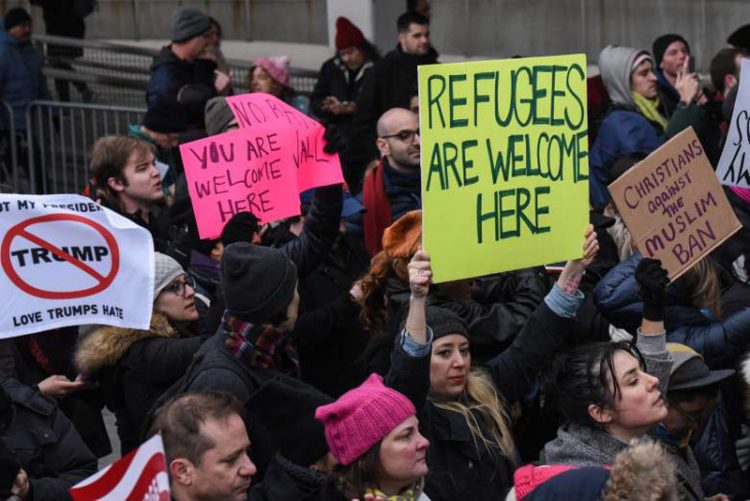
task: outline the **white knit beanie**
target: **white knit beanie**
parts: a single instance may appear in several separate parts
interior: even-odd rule
[[[154,280],[154,302],[162,290],[178,277],[185,273],[183,269],[177,261],[171,257],[155,251]]]

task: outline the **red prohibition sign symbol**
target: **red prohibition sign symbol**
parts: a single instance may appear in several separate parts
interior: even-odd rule
[[[69,299],[86,297],[101,292],[111,285],[115,278],[119,269],[119,251],[116,240],[109,230],[100,224],[78,215],[70,214],[50,214],[29,219],[14,226],[7,232],[0,247],[0,262],[11,281],[19,288],[30,295],[46,299]],[[78,268],[95,279],[99,283],[92,287],[80,290],[68,291],[49,291],[35,287],[25,282],[14,269],[11,259],[10,251],[12,242],[15,237],[22,237],[51,252],[59,258]],[[37,224],[55,222],[58,221],[68,221],[80,223],[88,226],[95,230],[106,242],[111,252],[111,268],[108,274],[104,276],[84,262],[73,257],[62,249],[28,231],[28,227]]]

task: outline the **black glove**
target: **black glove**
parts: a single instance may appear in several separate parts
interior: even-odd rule
[[[661,265],[661,261],[657,259],[643,258],[639,263],[635,271],[635,278],[639,285],[641,294],[643,301],[643,318],[653,321],[663,321],[664,317],[664,309],[666,298],[665,290],[669,282],[668,273]]]

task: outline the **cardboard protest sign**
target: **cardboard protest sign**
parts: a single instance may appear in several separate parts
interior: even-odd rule
[[[240,129],[184,144],[180,148],[200,237],[204,239],[219,236],[226,222],[237,212],[251,212],[264,223],[300,214],[299,192],[315,187],[343,183],[343,178],[338,155],[332,155],[324,152],[323,126],[275,97],[262,93],[255,93],[228,97],[227,101],[232,109]]]
[[[645,256],[660,259],[671,280],[678,278],[696,262],[741,228],[708,160],[699,140],[691,127],[677,135],[619,178],[608,187],[616,206],[629,230],[638,250]]]
[[[737,186],[744,188],[750,188],[750,59],[742,58],[741,63],[741,75],[734,108],[725,144],[715,173],[721,184]]]
[[[419,77],[423,227],[423,246],[431,255],[435,281],[439,282],[471,277],[581,257],[584,230],[588,222],[588,156],[586,94],[586,61],[584,55],[547,57],[419,66]]]
[[[262,137],[266,133],[272,132],[280,135],[282,151],[288,152],[289,161],[293,163],[297,171],[299,193],[315,187],[343,183],[340,160],[337,154],[330,154],[323,151],[325,127],[298,110],[274,96],[264,93],[251,93],[227,97],[227,101],[234,114],[240,129],[247,130],[249,135]]]
[[[60,327],[92,323],[143,329],[149,328],[153,299],[153,244],[149,231],[80,195],[0,195],[0,226],[3,236],[0,245],[0,295],[3,299],[0,309],[0,338],[13,337]]]

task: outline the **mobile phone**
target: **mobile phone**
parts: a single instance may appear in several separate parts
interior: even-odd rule
[[[693,57],[689,56],[688,55],[685,61],[683,70],[686,74],[690,74],[695,72],[695,62]]]

